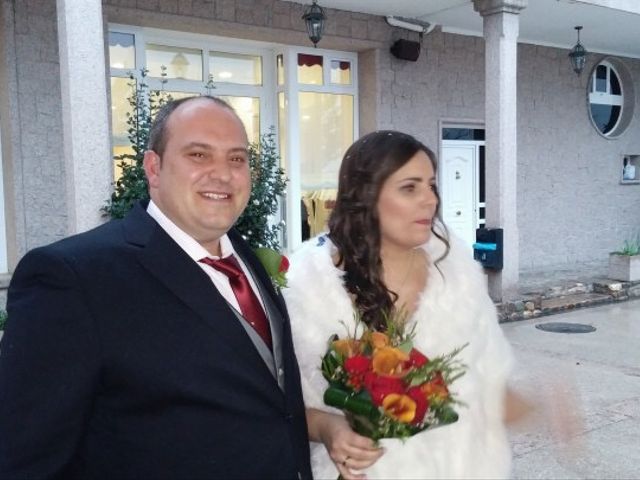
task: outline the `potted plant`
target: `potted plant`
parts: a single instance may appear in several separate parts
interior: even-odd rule
[[[627,281],[640,281],[640,233],[633,239],[625,241],[623,246],[620,250],[610,253],[609,258],[609,277],[616,280]]]

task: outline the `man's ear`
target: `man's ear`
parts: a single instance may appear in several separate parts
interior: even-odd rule
[[[159,183],[159,177],[161,166],[161,161],[160,157],[157,153],[152,150],[147,150],[144,155],[143,164],[144,169],[150,188],[157,188]]]

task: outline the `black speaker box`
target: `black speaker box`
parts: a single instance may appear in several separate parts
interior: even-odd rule
[[[419,58],[420,52],[420,43],[403,39],[399,39],[391,46],[390,52],[397,58],[410,61],[415,61]]]

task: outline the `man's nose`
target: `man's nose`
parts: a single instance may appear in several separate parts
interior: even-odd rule
[[[231,167],[226,159],[222,158],[214,158],[211,162],[208,169],[208,174],[209,178],[227,182],[231,179]]]

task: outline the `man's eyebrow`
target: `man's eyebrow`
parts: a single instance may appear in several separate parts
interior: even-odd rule
[[[213,151],[216,150],[216,147],[212,145],[207,143],[197,142],[190,142],[183,147],[183,150],[187,150],[193,148],[198,148],[209,151]],[[248,153],[248,147],[238,147],[234,147],[228,150],[231,153]]]
[[[235,147],[228,150],[231,153],[248,153],[248,148],[246,147]]]
[[[210,145],[206,143],[196,142],[190,142],[183,147],[183,151],[184,150],[192,148],[200,148],[206,150],[214,150],[214,148]]]

